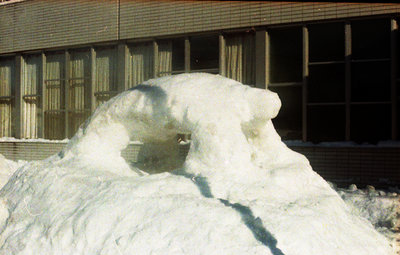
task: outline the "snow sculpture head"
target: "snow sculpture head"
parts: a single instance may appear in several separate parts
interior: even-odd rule
[[[101,157],[101,165],[96,167],[103,169],[113,169],[127,173],[133,173],[120,156],[121,151],[125,148],[130,140],[137,140],[145,143],[162,144],[173,154],[176,134],[181,133],[191,133],[193,141],[186,165],[186,170],[198,174],[196,164],[207,164],[212,172],[219,168],[227,169],[231,166],[247,168],[251,157],[251,150],[247,141],[248,136],[260,133],[258,129],[265,126],[268,121],[277,115],[281,105],[279,98],[276,93],[266,90],[245,86],[238,82],[217,75],[199,74],[183,74],[150,80],[117,96],[99,107],[93,115],[77,133],[62,154],[65,159],[79,155],[92,163],[98,161],[96,158]],[[198,154],[206,155],[200,162]],[[104,163],[106,158],[110,159],[108,164]]]

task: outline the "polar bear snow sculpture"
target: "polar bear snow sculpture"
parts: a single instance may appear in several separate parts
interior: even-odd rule
[[[281,104],[277,95],[267,90],[256,89],[217,75],[203,74],[183,74],[150,80],[117,96],[99,107],[60,154],[41,162],[34,162],[18,170],[0,193],[5,212],[1,219],[0,252],[10,252],[17,254],[229,254],[390,254],[390,249],[387,240],[373,229],[369,223],[352,214],[341,199],[320,176],[313,172],[306,158],[290,150],[282,143],[273,126],[271,119],[277,115]],[[120,155],[131,139],[158,145],[166,150],[165,164],[173,164],[177,160],[176,137],[177,133],[191,133],[192,139],[190,150],[184,164],[170,173],[148,175],[139,168],[129,166]]]

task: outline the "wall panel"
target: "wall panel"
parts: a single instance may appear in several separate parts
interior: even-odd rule
[[[41,1],[30,0],[15,3],[0,5],[0,53],[30,50],[45,48],[58,47],[89,43],[103,41],[116,40],[118,37],[118,0],[112,0],[89,1],[85,0],[68,1],[64,0],[53,0]]]
[[[146,38],[195,32],[214,31],[264,25],[272,25],[298,22],[395,13],[400,13],[400,4],[388,3],[354,3],[282,2],[254,1],[230,1],[148,0],[78,0],[74,1],[58,0],[28,0],[20,2],[0,5],[0,54],[3,53],[87,44],[124,39]]]
[[[400,13],[400,4],[338,3],[290,2],[246,1],[186,1],[180,0],[170,1],[152,0],[148,1],[138,0],[122,0],[121,4],[120,29],[120,33],[121,39],[148,37],[192,32],[196,32],[234,28],[258,26],[327,19],[343,18],[353,16],[364,16],[376,14],[391,13]]]

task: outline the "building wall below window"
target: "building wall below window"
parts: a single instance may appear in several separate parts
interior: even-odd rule
[[[334,183],[340,186],[345,187],[353,183],[359,186],[372,185],[378,187],[383,187],[398,186],[400,183],[400,147],[381,147],[377,146],[365,147],[360,146],[350,147],[336,147],[304,146],[293,146],[292,149],[306,156],[314,170],[325,179]]]
[[[325,179],[334,183],[340,186],[346,186],[354,183],[361,187],[368,185],[373,185],[377,187],[384,187],[400,185],[400,173],[399,169],[400,165],[400,147],[380,147],[376,146],[366,147],[359,146],[351,147],[332,147],[310,146],[291,146],[292,149],[306,156],[310,162],[314,170]],[[18,141],[14,142],[0,142],[0,153],[10,160],[39,160],[44,159],[61,151],[65,146],[67,142],[29,142]],[[147,159],[140,158],[140,153],[141,145],[135,144],[130,144],[126,149],[122,151],[122,155],[131,165]],[[184,145],[180,147],[180,154],[183,160],[186,156],[190,146]]]

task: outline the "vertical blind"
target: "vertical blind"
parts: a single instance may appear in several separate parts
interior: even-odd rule
[[[158,62],[159,60],[158,67],[158,75],[161,76],[170,75],[172,72],[172,41],[164,41],[159,43],[158,56]]]
[[[38,112],[40,99],[38,95],[39,95],[40,91],[40,75],[41,57],[42,56],[38,55],[25,56],[22,68],[22,94],[23,98],[22,105],[22,138],[38,138],[39,118]]]
[[[96,51],[96,77],[95,86],[96,106],[98,106],[106,101],[116,94],[117,88],[117,77],[116,73],[117,65],[117,60],[116,58],[117,54],[115,48],[107,48],[105,49],[100,49]]]
[[[145,43],[136,45],[130,48],[129,67],[129,88],[133,87],[139,84],[144,81],[149,79],[153,77],[153,47],[152,43]]]
[[[225,56],[226,54],[226,75],[227,77],[249,85],[255,84],[255,38],[253,34],[240,34],[226,37]]]
[[[68,137],[72,137],[75,133],[79,127],[86,119],[90,113],[89,85],[90,79],[90,55],[89,51],[74,51],[76,52],[71,52],[69,64],[69,71],[67,83],[68,95]]]
[[[45,138],[50,139],[65,139],[65,113],[64,104],[65,100],[63,90],[64,92],[65,75],[64,58],[64,54],[48,54],[46,58],[46,67],[45,84],[46,88],[45,101]]]
[[[12,87],[14,83],[14,61],[11,59],[0,59],[0,137],[12,137],[12,124],[11,126],[12,120]]]

